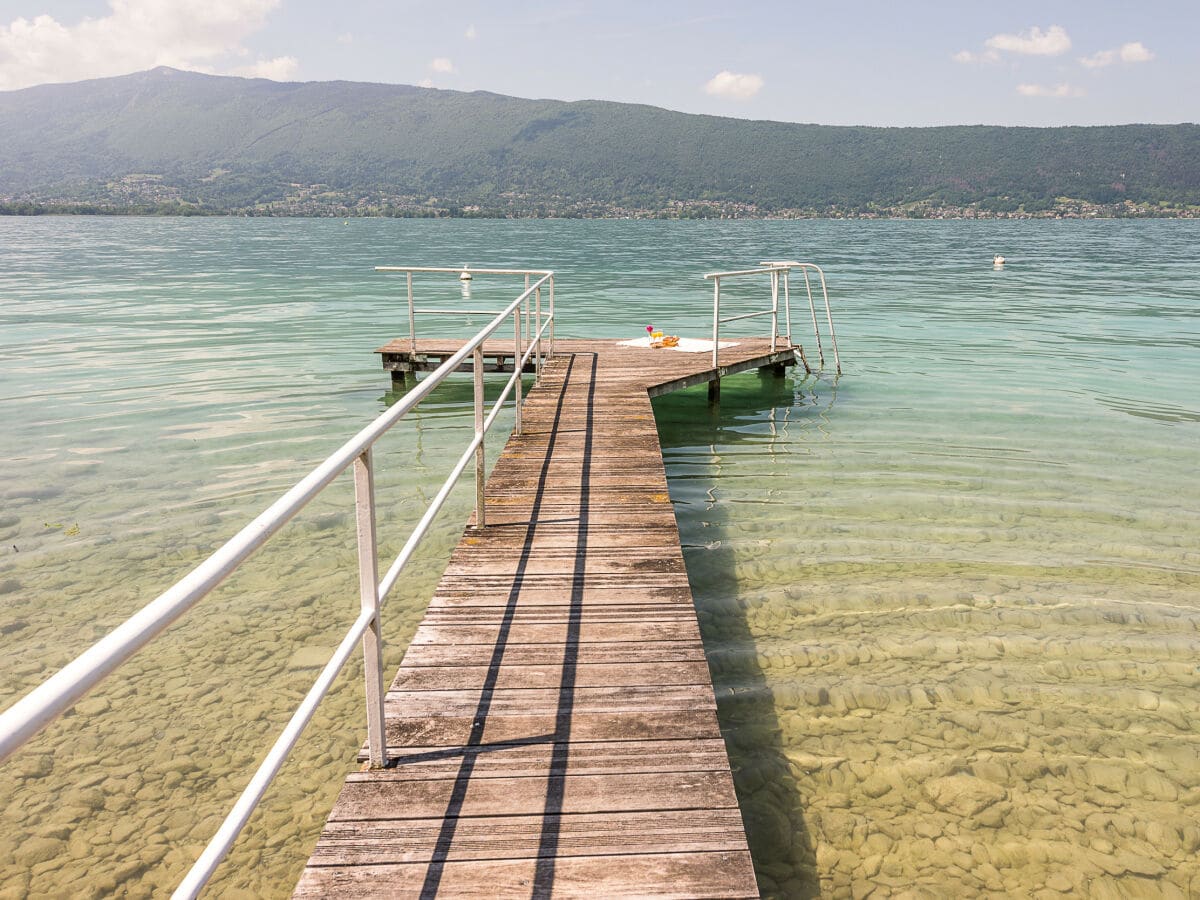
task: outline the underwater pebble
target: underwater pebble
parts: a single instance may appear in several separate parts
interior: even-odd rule
[[[23,867],[31,868],[38,864],[57,858],[66,849],[66,842],[60,839],[45,837],[29,837],[21,842],[13,854],[14,860]]]
[[[975,777],[966,775],[955,775],[928,781],[923,787],[925,792],[938,808],[959,816],[970,816],[1007,797],[1007,792],[999,786]]]

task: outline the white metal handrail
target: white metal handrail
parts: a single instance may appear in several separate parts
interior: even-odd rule
[[[790,273],[793,268],[803,271],[820,364],[824,365],[823,349],[809,271],[815,271],[819,277],[837,374],[841,374],[840,361],[824,273],[815,263],[788,261],[765,261],[756,268],[704,274],[704,279],[711,279],[714,284],[713,341],[713,367],[719,367],[719,334],[721,325],[741,320],[767,316],[771,316],[771,352],[777,349],[779,302],[779,292],[782,283],[784,299],[785,335],[788,345],[792,346],[790,303]],[[771,305],[769,309],[755,312],[725,317],[720,317],[721,293],[721,280],[727,278],[748,276],[769,274]]]
[[[505,401],[515,390],[516,428],[520,429],[521,379],[525,363],[542,355],[546,332],[553,333],[553,272],[525,270],[471,270],[481,274],[525,275],[525,289],[427,378],[327,458],[274,503],[183,578],[0,715],[0,764],[211,592],[345,470],[353,468],[360,582],[360,613],[200,857],[172,895],[178,898],[195,898],[230,849],[359,640],[363,645],[367,703],[368,748],[372,766],[386,766],[380,607],[473,456],[476,461],[476,528],[486,525],[483,486],[485,478],[484,438],[498,417]],[[378,577],[372,449],[374,444],[471,356],[474,362],[475,434],[381,582]],[[515,323],[515,369],[486,418],[484,414],[482,344],[512,315]],[[540,307],[541,286],[550,285],[551,311],[543,322]],[[530,297],[538,307],[538,327],[531,334],[528,329]],[[409,272],[411,324],[411,272],[457,272],[461,269],[389,269]],[[524,308],[528,342],[523,342],[521,322]]]
[[[472,280],[475,275],[524,275],[526,289],[530,288],[530,280],[532,276],[551,276],[548,285],[549,312],[543,320],[540,287],[544,277],[535,286],[534,303],[525,305],[524,335],[526,344],[534,343],[533,333],[540,337],[548,327],[549,334],[546,340],[546,352],[534,356],[535,374],[540,377],[541,366],[546,356],[553,352],[554,336],[554,287],[553,272],[546,270],[525,270],[494,268],[473,268],[465,265],[461,267],[376,266],[376,271],[387,272],[402,272],[406,274],[407,290],[408,323],[410,351],[416,352],[416,315],[432,313],[442,315],[450,312],[461,315],[486,315],[497,314],[495,310],[421,308],[414,306],[414,289],[413,274],[418,273],[458,273],[460,277],[469,276]],[[469,292],[464,288],[464,298],[469,297]],[[536,325],[531,324],[532,317]]]

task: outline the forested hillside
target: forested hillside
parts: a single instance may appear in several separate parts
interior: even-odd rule
[[[121,77],[0,93],[0,211],[17,212],[51,209],[286,214],[480,215],[836,215],[1041,212],[1102,207],[1144,214],[1178,214],[1200,204],[1200,127],[1195,125],[1032,128],[965,126],[926,128],[831,127],[690,115],[652,107],[599,101],[559,102],[391,85],[338,82],[290,83],[212,76],[161,68]]]

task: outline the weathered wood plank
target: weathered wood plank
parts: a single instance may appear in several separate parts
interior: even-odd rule
[[[675,684],[584,687],[576,684],[570,690],[570,714],[588,714],[716,709],[710,684]],[[439,690],[387,691],[384,708],[390,718],[458,716],[474,716],[483,701],[481,691],[447,687]],[[516,687],[488,689],[486,711],[489,717],[516,715],[555,715],[565,702],[561,688]],[[519,678],[524,667],[513,676]]]
[[[593,623],[585,622],[578,627],[578,643],[605,642],[682,641],[699,639],[698,625],[694,619],[666,622]],[[495,645],[501,633],[501,625],[467,625],[453,626],[421,625],[413,636],[412,643],[479,644]],[[515,623],[507,632],[507,644],[561,644],[567,637],[567,625],[556,625]]]
[[[580,598],[585,592],[590,595],[608,594],[606,602],[626,603],[632,607],[651,603],[672,604],[679,591],[688,589],[683,572],[671,571],[664,572],[640,571],[627,573],[604,571],[564,574],[547,571],[513,573],[460,571],[447,574],[436,596],[455,596],[465,590],[501,598],[505,604],[513,586],[520,590],[563,592],[582,608],[591,597]],[[556,602],[550,599],[542,601],[529,600],[531,604]],[[494,600],[483,605],[492,605]]]
[[[691,740],[708,738],[720,733],[714,709],[695,709],[683,711],[625,711],[618,713],[575,713],[570,718],[570,733],[572,740],[597,741],[626,740]],[[474,716],[455,717],[441,716],[420,718],[392,717],[385,723],[388,747],[419,746],[461,747],[469,745],[476,731]],[[503,744],[518,741],[553,740],[559,723],[555,714],[486,716],[478,744]]]
[[[562,789],[561,814],[679,810],[738,809],[729,771],[705,771],[595,774],[577,775],[570,772],[558,780]],[[350,774],[329,817],[329,822],[443,818],[458,783],[456,778],[412,780],[401,771],[392,770]],[[506,815],[540,815],[545,811],[550,772],[541,776],[470,779],[462,799],[456,799],[455,813],[458,817],[487,816],[502,811]]]
[[[559,605],[565,606],[580,605],[583,609],[613,604],[633,607],[637,605],[691,606],[690,591],[683,585],[648,585],[637,592],[616,584],[605,587],[585,586],[581,592],[575,594],[570,583],[554,582],[531,578],[522,580],[519,603],[544,606]],[[439,589],[431,602],[431,610],[456,607],[508,605],[510,590],[484,578],[458,580]]]
[[[668,900],[705,900],[709,898],[758,898],[748,850],[699,853],[595,856],[563,856],[556,859],[542,896],[561,898],[605,898],[632,897]],[[425,890],[429,863],[376,866],[311,866],[305,870],[295,895],[299,898],[337,897],[400,900],[430,896]],[[456,861],[439,865],[434,893],[438,896],[489,898],[529,898],[538,884],[537,859],[520,860]]]
[[[661,622],[688,621],[693,611],[682,603],[661,602],[638,604],[607,603],[576,609],[572,603],[546,604],[534,604],[523,598],[512,604],[505,604],[502,597],[498,603],[485,605],[430,607],[423,623],[430,625],[486,625],[499,624],[503,621],[524,624],[557,624],[576,621],[595,624],[605,622],[656,621]]]
[[[555,548],[537,554],[496,556],[479,554],[471,555],[460,554],[450,560],[446,568],[446,575],[453,576],[495,575],[558,575],[568,570],[575,578],[611,574],[621,575],[632,574],[653,577],[674,574],[686,582],[686,573],[681,552],[676,547],[669,553],[656,554],[652,551],[593,550],[590,546],[586,551],[570,551]]]
[[[534,549],[550,552],[555,549],[574,553],[580,546],[579,521],[553,521],[544,523],[489,523],[487,529],[475,530],[464,538],[455,551],[457,556],[491,555],[480,551],[509,551],[528,552]],[[644,551],[643,555],[649,555],[651,551],[678,552],[679,540],[673,521],[660,517],[648,522],[630,522],[628,530],[618,530],[606,522],[594,523],[589,518],[587,525],[589,530],[586,545],[588,551],[603,554],[612,554],[616,551]],[[543,497],[537,511],[542,514],[547,498]]]
[[[578,605],[585,609],[596,609],[603,606],[614,605],[632,608],[639,606],[692,608],[690,593],[685,586],[656,586],[636,593],[615,586],[605,589],[583,589],[581,597],[573,593],[570,584],[562,585],[545,584],[525,579],[519,597],[519,603],[532,606],[567,606]],[[457,587],[445,587],[439,590],[431,601],[429,609],[432,615],[445,610],[476,606],[507,606],[509,599],[509,591],[499,588],[480,587],[480,580],[461,580]]]
[[[455,666],[450,673],[445,666],[405,666],[400,668],[391,686],[391,691],[440,691],[448,684],[456,685],[455,689],[481,689],[490,681],[497,690],[524,688],[558,688],[562,678],[562,664],[552,665],[511,665],[507,662],[497,671],[488,666]],[[615,662],[575,664],[575,685],[580,688],[688,685],[708,685],[710,681],[709,670],[705,661],[672,662],[656,661],[639,663]]]
[[[396,749],[393,771],[404,774],[408,780],[456,778],[465,753],[473,753],[472,778],[483,778],[543,776],[550,772],[565,772],[568,767],[573,775],[621,774],[667,772],[723,771],[728,766],[724,742],[720,738],[594,742],[571,740],[567,755],[559,752],[563,742],[541,741],[532,743],[494,744],[473,748],[408,747]]]
[[[616,665],[636,665],[659,662],[686,661],[704,661],[706,656],[698,638],[690,641],[596,642],[581,645],[574,649],[577,666],[605,663]],[[493,646],[485,644],[471,645],[410,644],[400,671],[408,668],[454,666],[460,665],[465,667],[490,666],[493,660]],[[505,649],[504,660],[507,665],[553,665],[560,668],[566,652],[565,644],[536,644],[532,645],[510,645]]]
[[[713,809],[700,819],[693,810],[655,810],[651,812],[579,813],[555,817],[555,853],[574,856],[612,855],[622,853],[686,853],[706,851],[735,851],[744,848],[745,836],[740,815],[736,809]],[[324,841],[313,855],[314,865],[373,865],[430,861],[439,847],[441,815],[426,819],[393,820],[384,825],[354,821],[332,821]],[[537,814],[461,818],[446,860],[526,859],[543,854],[544,821],[539,808]]]

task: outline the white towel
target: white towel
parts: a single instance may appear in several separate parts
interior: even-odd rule
[[[678,346],[659,348],[661,349],[692,353],[703,352],[711,352],[713,348],[713,342],[709,340],[680,337]],[[647,336],[641,338],[620,342],[619,346],[650,348],[651,337]],[[736,342],[720,342],[718,346],[721,349],[737,346]]]

